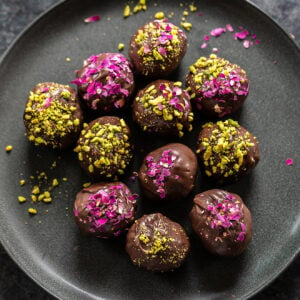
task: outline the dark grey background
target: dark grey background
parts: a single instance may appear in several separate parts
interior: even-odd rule
[[[0,0],[0,55],[2,55],[7,48],[13,41],[16,36],[21,31],[42,12],[52,5],[58,2],[58,0]],[[22,272],[6,253],[0,244],[0,299],[53,299],[53,297],[43,290]],[[298,45],[300,44],[300,0],[252,0],[256,4],[276,20],[289,34],[293,34]],[[276,300],[287,299],[300,299],[300,258],[298,257],[285,272],[278,277],[272,284],[257,295],[252,298],[253,300],[272,299]]]

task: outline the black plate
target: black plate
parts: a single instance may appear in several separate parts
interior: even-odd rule
[[[112,240],[89,239],[82,237],[72,219],[72,207],[75,194],[88,179],[82,173],[72,152],[61,153],[38,149],[31,145],[24,136],[22,115],[28,91],[38,82],[45,81],[69,82],[74,76],[73,71],[81,65],[83,59],[92,54],[117,51],[118,43],[123,42],[127,45],[130,37],[137,27],[152,19],[156,11],[175,12],[172,23],[179,24],[184,8],[180,6],[181,1],[165,1],[156,8],[151,1],[147,10],[124,20],[122,14],[126,1],[113,0],[109,1],[70,0],[56,6],[45,14],[26,31],[9,50],[1,63],[0,82],[1,150],[11,143],[14,147],[10,154],[2,153],[0,159],[0,210],[1,242],[9,253],[24,271],[49,292],[60,298],[92,299],[97,297],[114,299],[123,298],[197,298],[222,299],[235,297],[246,298],[254,294],[278,275],[298,253],[300,247],[299,210],[299,164],[298,160],[299,138],[299,80],[300,58],[299,50],[287,35],[274,22],[252,5],[243,1],[195,1],[199,11],[186,17],[194,25],[188,36],[190,46],[181,66],[173,78],[183,80],[189,65],[202,55],[208,55],[213,47],[217,47],[220,55],[245,68],[251,80],[250,94],[242,110],[233,117],[258,137],[262,156],[261,161],[253,173],[238,183],[224,188],[241,195],[252,212],[254,225],[254,238],[247,251],[236,259],[216,258],[205,252],[191,230],[187,217],[192,204],[192,196],[173,207],[149,205],[146,201],[140,201],[138,216],[154,211],[161,211],[184,226],[191,238],[192,252],[186,264],[178,270],[169,274],[154,274],[134,268],[124,251],[124,237]],[[31,187],[29,179],[24,187],[20,187],[19,180],[34,175],[38,171],[46,171],[50,180],[57,176],[62,185],[55,190],[53,203],[48,206],[42,203],[38,207],[39,215],[29,218],[27,211],[30,201],[20,206],[17,200],[18,195],[30,196]],[[258,36],[262,43],[246,49],[227,32],[219,38],[212,38],[207,48],[201,49],[204,34],[209,34],[210,30],[229,23],[234,27],[243,26]],[[135,162],[124,181],[137,192],[139,186],[128,179],[132,171],[137,169],[145,152],[171,140],[150,139],[132,125],[137,146]],[[204,120],[198,117],[194,125],[195,132],[181,140],[194,149],[197,135]],[[102,18],[100,22],[85,25],[82,19],[99,13]],[[194,194],[210,187],[200,178]],[[285,166],[285,159],[289,157],[294,158],[294,166]],[[51,165],[56,159],[57,167],[52,169]],[[62,177],[68,177],[68,182],[62,182]],[[66,57],[70,57],[72,62],[66,62]],[[140,82],[141,87],[147,82]]]

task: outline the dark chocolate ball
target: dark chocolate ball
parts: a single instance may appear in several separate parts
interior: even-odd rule
[[[249,88],[249,80],[245,72],[241,67],[215,55],[216,54],[211,54],[209,58],[204,57],[200,57],[194,64],[190,66],[190,71],[186,78],[186,82],[187,88],[191,95],[191,102],[195,104],[196,107],[204,113],[212,116],[221,117],[234,112],[238,110],[244,102],[248,94]]]
[[[91,110],[104,114],[118,111],[121,108],[125,106],[134,90],[134,80],[133,73],[131,69],[131,65],[127,59],[123,54],[115,53],[101,53],[103,54],[93,55],[86,59],[82,68],[77,73],[77,78],[71,82],[74,83],[78,86],[78,93],[86,107]]]
[[[83,118],[83,114],[78,101],[76,93],[70,86],[52,82],[44,82],[36,85],[29,95],[25,108],[23,117],[27,138],[37,146],[43,145],[52,147],[53,148],[66,148],[71,146],[77,139],[82,127]]]
[[[75,221],[84,235],[89,235],[101,238],[108,238],[120,235],[133,222],[136,208],[136,200],[137,196],[136,194],[132,194],[127,186],[121,182],[116,182],[106,183],[102,182],[102,183],[95,184],[83,189],[77,194],[74,206],[74,211]]]
[[[138,175],[139,180],[143,193],[146,198],[156,201],[173,200],[179,200],[185,198],[190,193],[193,188],[198,168],[197,158],[191,149],[184,145],[179,143],[171,143],[155,150],[146,155],[144,159]]]
[[[173,72],[179,65],[186,52],[187,46],[187,39],[185,33],[179,28],[173,24],[164,20],[155,20],[148,23],[138,29],[131,38],[129,50],[129,56],[131,59],[138,72],[148,77],[157,78],[167,76]]]
[[[96,179],[105,179],[114,178],[115,175],[123,175],[125,170],[132,158],[132,147],[130,141],[130,131],[124,120],[113,116],[105,116],[94,120],[90,123],[85,125],[78,139],[77,146],[74,151],[78,153],[78,157],[81,167],[85,170],[87,174]]]
[[[150,271],[161,272],[171,271],[182,265],[189,253],[190,245],[189,239],[184,230],[178,223],[172,221],[160,213],[153,213],[155,214],[145,215],[139,219],[132,225],[127,234],[126,241],[126,250],[134,264]]]
[[[192,127],[191,123],[193,120],[193,115],[189,95],[185,90],[181,88],[181,82],[173,82],[165,80],[158,80],[149,84],[143,89],[139,91],[133,103],[133,120],[140,126],[142,130],[152,134],[163,136],[172,135],[177,135],[181,138],[184,134],[184,131],[191,131]]]
[[[241,126],[240,126],[238,122],[231,119],[224,121],[219,121],[215,123],[206,123],[200,133],[198,139],[198,148],[196,152],[197,153],[200,166],[206,175],[208,177],[218,184],[230,183],[239,180],[242,176],[246,174],[256,166],[260,158],[260,154],[257,140],[251,133]]]
[[[194,205],[190,213],[190,218],[194,231],[200,238],[202,243],[208,251],[214,254],[222,256],[235,256],[242,253],[252,239],[252,221],[250,212],[240,197],[236,194],[219,189],[212,189],[196,195],[194,199]]]

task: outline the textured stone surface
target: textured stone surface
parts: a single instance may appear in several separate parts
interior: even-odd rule
[[[7,48],[18,34],[33,20],[42,12],[52,5],[58,2],[58,0],[0,0],[0,55],[2,55]],[[55,299],[47,293],[28,277],[10,258],[1,245],[0,246],[0,299],[34,299],[44,299],[49,300]],[[289,33],[295,35],[295,41],[300,45],[300,5],[299,0],[278,0],[274,1],[264,0],[252,0],[272,17]],[[273,283],[251,299],[256,300],[271,299],[277,300],[292,299],[300,299],[300,276],[299,272],[300,266],[300,258],[297,258]]]

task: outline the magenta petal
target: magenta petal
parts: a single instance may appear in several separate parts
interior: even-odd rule
[[[245,49],[249,48],[250,44],[249,40],[245,40],[243,43],[244,48],[247,48]]]
[[[293,159],[291,158],[287,158],[286,161],[286,165],[291,166],[289,165],[293,165]]]
[[[209,35],[205,35],[204,37],[204,41],[209,41],[210,40],[210,36]]]
[[[227,31],[225,30],[227,29],[223,28],[219,27],[221,28],[216,28],[212,30],[210,34],[213,36],[217,37],[221,35],[223,33]]]
[[[203,43],[201,46],[202,49],[207,47],[207,43]]]
[[[84,19],[85,24],[86,23],[90,23],[95,22],[100,20],[100,16],[98,15],[93,15],[95,16],[91,16],[89,17]]]
[[[229,32],[233,32],[234,31],[232,26],[230,25],[232,24],[227,24],[226,27]]]

